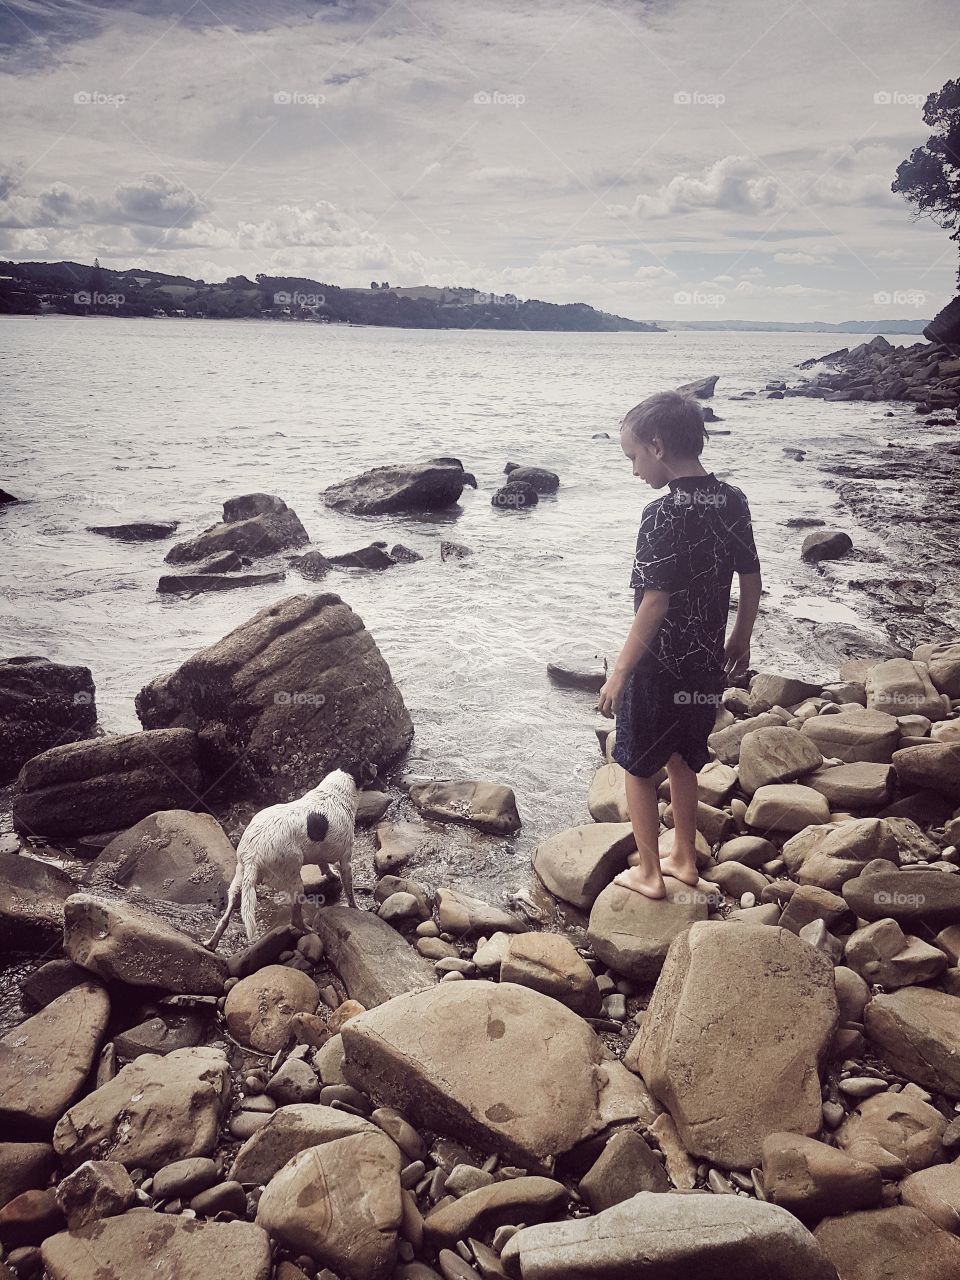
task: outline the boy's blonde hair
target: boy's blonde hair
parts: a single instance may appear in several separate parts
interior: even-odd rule
[[[696,401],[677,391],[667,391],[652,395],[631,409],[623,418],[622,429],[628,429],[636,443],[650,444],[655,436],[659,437],[666,453],[678,457],[692,457],[701,455],[706,438],[702,410]]]

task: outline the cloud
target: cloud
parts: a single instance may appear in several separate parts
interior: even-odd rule
[[[159,173],[146,173],[140,181],[120,184],[115,189],[111,203],[104,212],[109,215],[112,211],[118,220],[139,223],[155,227],[182,225],[188,226],[207,210],[201,198],[181,181],[169,179]]]
[[[743,155],[728,155],[712,164],[699,175],[685,173],[677,174],[654,194],[638,194],[630,210],[634,215],[658,218],[709,210],[726,210],[743,214],[771,213],[778,208],[782,197],[779,181],[767,172],[758,161]]]

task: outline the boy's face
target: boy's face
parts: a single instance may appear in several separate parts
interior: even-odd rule
[[[664,454],[662,444],[657,436],[650,444],[636,441],[629,427],[623,426],[620,433],[621,446],[625,455],[632,463],[634,476],[638,476],[654,489],[658,489],[667,484],[669,473],[663,462]]]

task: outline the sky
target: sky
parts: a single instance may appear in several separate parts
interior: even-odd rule
[[[922,101],[958,72],[960,37],[948,0],[722,0],[347,0],[324,4],[279,0],[0,0],[0,256],[20,260],[94,260],[113,268],[141,266],[215,281],[236,273],[301,275],[342,286],[448,284],[557,302],[580,301],[640,320],[929,318],[955,294],[957,245],[888,189],[900,161],[927,138]]]

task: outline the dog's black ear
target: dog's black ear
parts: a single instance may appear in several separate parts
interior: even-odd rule
[[[317,812],[308,813],[306,822],[308,839],[318,843],[323,842],[326,838],[329,827],[329,823],[327,818],[324,814]]]

